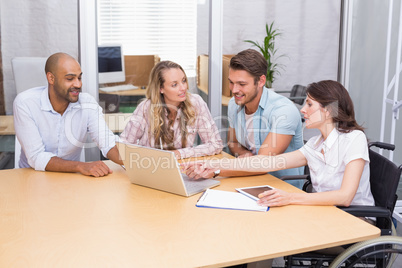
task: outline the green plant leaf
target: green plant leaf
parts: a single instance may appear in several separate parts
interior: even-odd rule
[[[264,38],[263,42],[261,45],[257,42],[249,40],[244,41],[250,43],[259,49],[266,60],[268,68],[266,78],[266,87],[272,87],[272,84],[276,77],[277,76],[281,75],[280,70],[285,70],[285,66],[283,64],[275,63],[276,60],[287,55],[281,55],[277,56],[278,49],[275,46],[275,38],[283,34],[279,29],[276,29],[274,25],[274,20],[270,24],[266,23],[265,28],[266,32],[266,36]]]

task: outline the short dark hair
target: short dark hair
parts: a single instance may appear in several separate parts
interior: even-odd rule
[[[337,130],[340,132],[347,133],[353,130],[359,130],[364,131],[364,128],[358,124],[355,118],[355,115],[353,102],[348,92],[343,85],[336,81],[330,80],[325,80],[319,82],[308,85],[306,92],[308,96],[318,102],[322,107],[327,108],[331,114],[333,121],[336,125]]]
[[[268,67],[267,62],[263,55],[255,50],[251,49],[247,49],[240,52],[232,58],[228,67],[234,70],[243,70],[247,72],[254,77],[255,84],[257,83],[262,75],[267,75],[267,69]]]

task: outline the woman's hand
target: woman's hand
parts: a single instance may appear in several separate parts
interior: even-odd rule
[[[292,194],[279,189],[271,189],[273,190],[269,190],[262,193],[258,196],[260,199],[257,203],[262,206],[272,207],[277,206],[282,206],[289,205],[291,200],[291,196]]]
[[[173,150],[175,157],[175,158],[179,160],[182,159],[181,154],[178,150]]]

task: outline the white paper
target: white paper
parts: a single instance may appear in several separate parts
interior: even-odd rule
[[[208,188],[201,197],[197,203],[197,206],[202,207],[220,208],[231,209],[243,210],[262,211],[267,211],[269,208],[258,205],[256,201],[240,193],[209,189]]]

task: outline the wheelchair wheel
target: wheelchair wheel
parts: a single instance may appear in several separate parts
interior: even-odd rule
[[[379,267],[384,268],[393,267],[393,263],[397,256],[402,256],[402,237],[392,236],[381,236],[381,237],[374,239],[361,242],[354,245],[350,247],[334,259],[334,260],[329,267],[333,268],[344,267]]]

